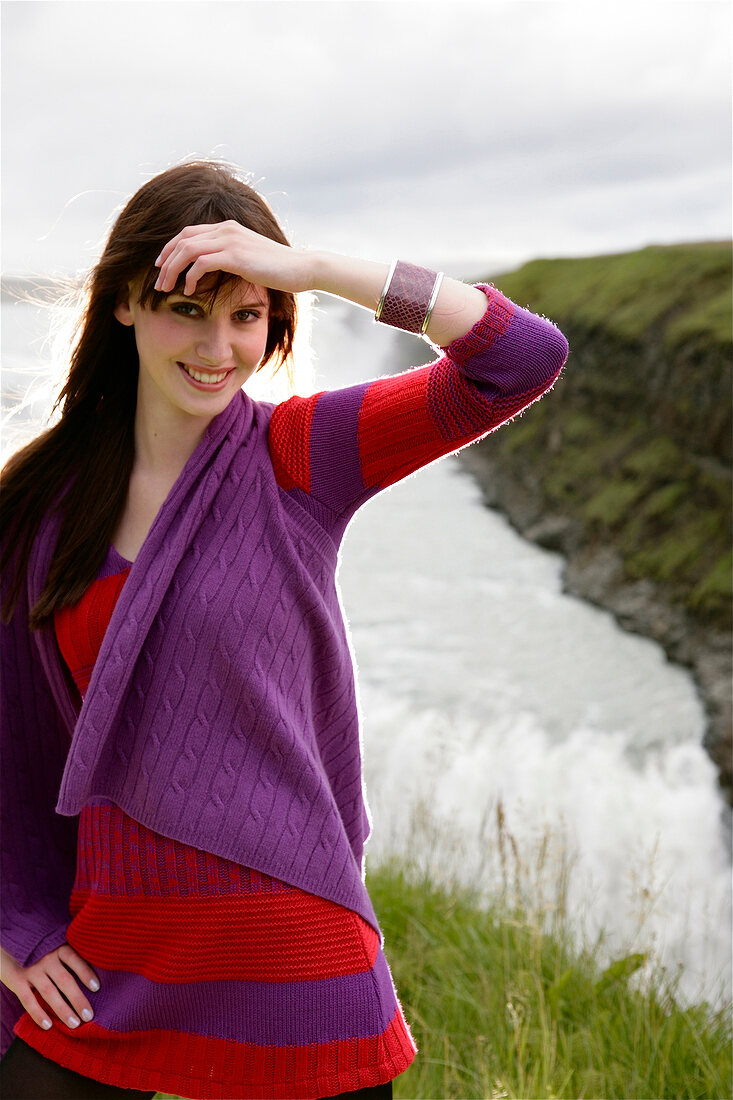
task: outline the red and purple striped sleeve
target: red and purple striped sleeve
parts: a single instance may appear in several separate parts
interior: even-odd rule
[[[270,423],[269,444],[277,481],[284,490],[306,494],[344,522],[371,496],[439,458],[456,451],[491,432],[526,408],[551,388],[566,362],[569,344],[560,330],[550,321],[514,304],[491,285],[477,284],[487,297],[487,312],[467,334],[451,343],[433,363],[389,377],[378,378],[340,389],[322,391],[306,398],[294,397],[274,407]]]

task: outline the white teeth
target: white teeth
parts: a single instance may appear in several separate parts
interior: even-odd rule
[[[214,374],[203,373],[190,368],[186,364],[182,364],[186,372],[195,379],[201,382],[210,384],[219,382],[225,378],[228,372],[226,371],[220,373]]]

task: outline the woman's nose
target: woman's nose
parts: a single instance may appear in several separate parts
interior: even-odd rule
[[[207,326],[205,332],[201,333],[196,348],[197,356],[208,365],[225,365],[232,360],[232,344],[231,335],[227,325],[212,321]]]

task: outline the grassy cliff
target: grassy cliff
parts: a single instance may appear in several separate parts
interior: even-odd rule
[[[731,502],[732,387],[733,347],[731,312],[732,261],[730,241],[647,247],[635,252],[586,258],[530,261],[518,271],[487,278],[516,303],[552,319],[569,339],[570,357],[553,391],[502,428],[461,453],[461,463],[477,477],[488,505],[501,509],[526,537],[566,555],[565,588],[612,611],[624,627],[658,640],[672,659],[693,669],[709,718],[704,742],[719,769],[722,786],[733,803],[731,764]]]
[[[534,405],[509,429],[490,436],[479,445],[540,479],[544,507],[579,520],[586,541],[611,542],[620,554],[628,579],[651,578],[673,602],[682,604],[697,619],[724,629],[730,628],[731,535],[731,251],[729,243],[648,247],[635,253],[570,260],[539,260],[496,280],[502,291],[514,301],[552,318],[567,336],[571,351],[566,370],[551,397]]]

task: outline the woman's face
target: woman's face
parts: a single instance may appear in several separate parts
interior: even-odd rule
[[[155,310],[142,306],[137,297],[138,286],[131,284],[128,297],[118,301],[114,313],[122,324],[134,327],[140,366],[138,401],[151,402],[194,415],[210,418],[222,411],[259,365],[264,354],[268,333],[269,301],[267,289],[240,281],[222,288],[211,307],[196,293],[190,296],[172,292]],[[203,279],[197,290],[205,291],[207,283]]]

